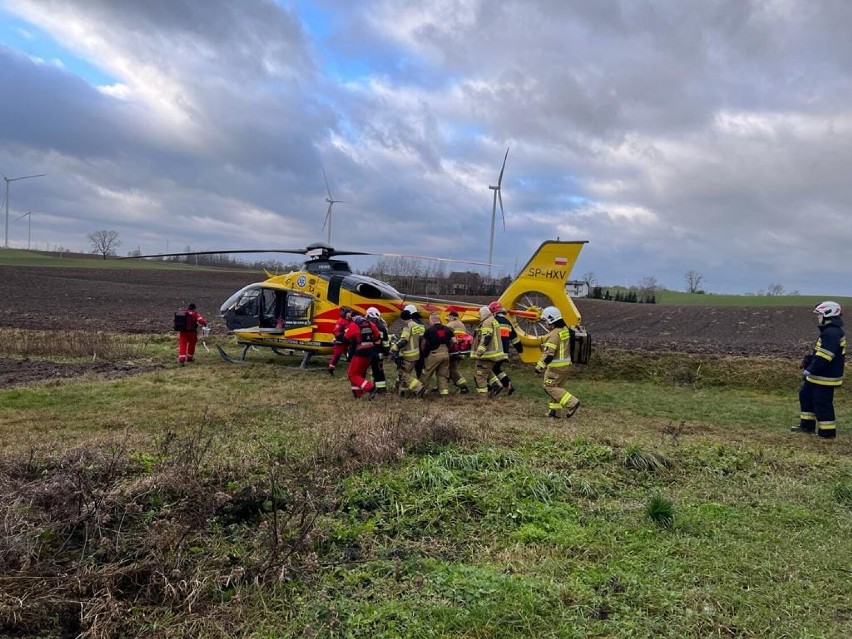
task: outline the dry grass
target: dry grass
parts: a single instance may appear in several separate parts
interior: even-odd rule
[[[321,426],[311,454],[296,457],[267,447],[265,458],[223,465],[220,460],[237,444],[228,429],[205,418],[179,435],[169,430],[157,439],[146,453],[130,449],[126,441],[111,441],[60,451],[36,452],[4,459],[0,468],[0,492],[7,497],[0,505],[0,632],[75,636],[96,638],[120,636],[139,625],[126,611],[166,606],[184,618],[209,617],[202,625],[206,636],[229,635],[229,616],[216,612],[236,591],[247,585],[303,578],[316,568],[317,517],[335,508],[332,488],[336,478],[360,468],[395,463],[407,454],[471,438],[452,416],[435,412],[392,410],[377,417],[371,416],[338,425]],[[229,546],[222,531],[240,536],[239,551]]]
[[[71,330],[59,332],[55,331],[42,331],[19,329],[2,329],[0,333],[0,353],[13,356],[34,357],[81,357],[113,361],[131,358],[139,354],[146,346],[139,338],[131,339],[127,335],[98,331],[89,331]]]

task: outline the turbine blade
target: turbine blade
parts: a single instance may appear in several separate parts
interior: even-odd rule
[[[325,217],[324,222],[322,228],[324,231],[330,219],[330,217],[332,209],[333,201],[328,206],[327,214]]]
[[[327,187],[327,191],[329,199],[333,199],[330,190],[325,170],[324,171],[324,167],[322,170],[326,187]]]
[[[507,150],[504,156],[504,158],[499,176],[497,184],[497,187],[500,188],[502,181],[506,163],[509,150],[507,146]]]

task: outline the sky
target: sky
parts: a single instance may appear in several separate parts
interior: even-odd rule
[[[90,250],[89,233],[112,229],[120,235],[118,253],[299,247],[328,240],[325,172],[333,200],[330,243],[338,249],[488,261],[494,190],[508,148],[501,190],[506,224],[497,205],[493,251],[493,274],[513,274],[545,239],[586,241],[571,279],[592,275],[602,285],[637,285],[653,277],[662,287],[685,291],[687,271],[699,273],[707,293],[760,293],[780,286],[788,293],[852,296],[852,37],[852,2],[842,0],[437,0],[426,2],[389,0],[0,0],[0,166],[9,194],[8,234],[2,210],[3,247]],[[371,258],[358,257],[352,267],[367,268]]]

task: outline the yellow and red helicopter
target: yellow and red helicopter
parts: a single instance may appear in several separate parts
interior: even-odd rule
[[[386,282],[353,272],[348,262],[337,258],[349,255],[373,255],[365,252],[337,250],[326,243],[316,243],[301,249],[203,251],[140,257],[237,253],[294,253],[308,256],[301,270],[283,274],[266,273],[268,279],[247,286],[234,293],[221,306],[220,313],[229,330],[244,349],[238,359],[231,357],[221,347],[217,347],[223,358],[231,362],[244,362],[251,347],[267,347],[282,355],[295,351],[303,353],[302,368],[313,355],[331,354],[334,339],[333,328],[344,305],[363,315],[370,306],[378,309],[388,326],[398,319],[404,306],[412,303],[425,315],[437,311],[444,320],[450,310],[456,310],[464,324],[478,324],[480,305],[438,298],[403,294]],[[565,285],[585,241],[544,241],[498,299],[508,313],[525,348],[520,356],[523,361],[533,364],[539,357],[538,350],[529,347],[539,346],[546,331],[541,320],[541,310],[550,305],[557,306],[568,326],[580,326],[582,317],[566,292]],[[394,256],[422,258],[422,256]]]

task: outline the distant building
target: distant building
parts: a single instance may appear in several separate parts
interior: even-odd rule
[[[452,295],[463,295],[478,294],[482,286],[482,277],[477,273],[469,271],[463,272],[451,272],[448,277],[449,288]]]
[[[566,282],[565,289],[567,294],[573,298],[582,298],[588,296],[590,290],[588,281],[574,281],[570,280]]]

